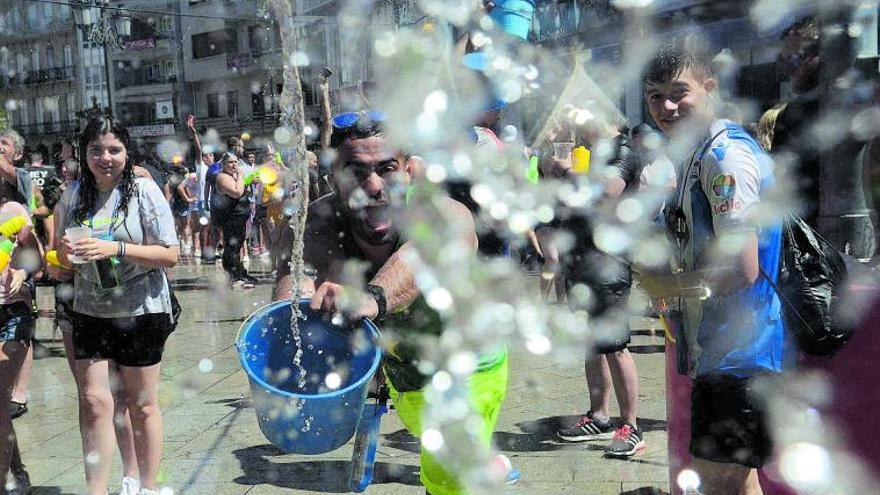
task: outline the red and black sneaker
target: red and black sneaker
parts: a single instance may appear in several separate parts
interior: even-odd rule
[[[604,440],[611,439],[614,433],[614,427],[610,421],[601,422],[593,417],[593,412],[591,411],[581,417],[574,426],[562,428],[557,431],[557,436],[562,440],[568,442],[578,442],[594,440]]]
[[[639,428],[628,423],[622,423],[620,427],[615,430],[611,444],[606,448],[605,455],[611,457],[625,458],[633,455],[639,450],[644,448],[645,444],[642,431]]]

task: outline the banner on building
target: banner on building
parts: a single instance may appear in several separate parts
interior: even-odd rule
[[[154,124],[156,125],[135,126],[129,127],[129,135],[132,137],[151,137],[171,135],[175,134],[175,128],[173,124]]]
[[[165,100],[161,101],[156,101],[156,119],[167,119],[174,118],[174,109],[172,100]]]
[[[151,49],[156,47],[156,40],[153,38],[147,38],[143,39],[125,41],[124,46],[125,50],[138,50]]]

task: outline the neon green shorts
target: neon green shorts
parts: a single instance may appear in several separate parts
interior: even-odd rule
[[[497,361],[496,365],[478,372],[471,376],[468,383],[468,393],[471,406],[483,420],[480,439],[487,452],[491,446],[491,438],[506,392],[508,377],[508,360],[505,352],[503,358]],[[461,495],[465,493],[456,477],[451,473],[433,456],[423,449],[420,452],[420,480],[431,495]],[[409,432],[419,438],[422,431],[422,417],[426,404],[424,391],[400,392],[396,391],[390,381],[386,380],[390,390],[391,399],[402,422]]]

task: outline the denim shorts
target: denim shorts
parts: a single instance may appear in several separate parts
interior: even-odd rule
[[[17,302],[12,304],[0,306],[0,342],[19,341],[17,342],[29,343],[34,335],[35,325],[34,316],[30,306],[26,303],[22,302]]]

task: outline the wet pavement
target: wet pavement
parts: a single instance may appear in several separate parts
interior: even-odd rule
[[[256,289],[231,291],[223,287],[224,274],[219,266],[186,264],[174,270],[175,289],[184,309],[181,325],[169,339],[162,365],[161,404],[164,416],[165,448],[160,481],[178,493],[226,495],[292,493],[346,493],[352,442],[335,451],[319,456],[285,455],[268,443],[260,432],[250,400],[247,380],[240,366],[233,342],[243,319],[270,299],[271,281],[266,263],[252,260],[250,270],[262,280]],[[627,461],[603,458],[604,442],[565,445],[553,441],[555,430],[561,418],[583,412],[587,404],[582,362],[561,365],[518,348],[511,351],[510,385],[495,433],[495,442],[522,472],[522,482],[508,489],[511,494],[648,494],[667,485],[664,380],[662,337],[649,328],[651,320],[633,319],[634,334],[632,347],[641,379],[640,425],[645,432],[647,450]],[[75,388],[58,335],[52,334],[52,288],[39,288],[40,317],[37,331],[45,356],[35,361],[29,401],[30,412],[14,422],[36,495],[85,493]],[[417,441],[407,434],[393,411],[383,418],[374,484],[366,491],[371,494],[424,494],[419,483]],[[116,458],[111,488],[118,490],[122,466]]]

